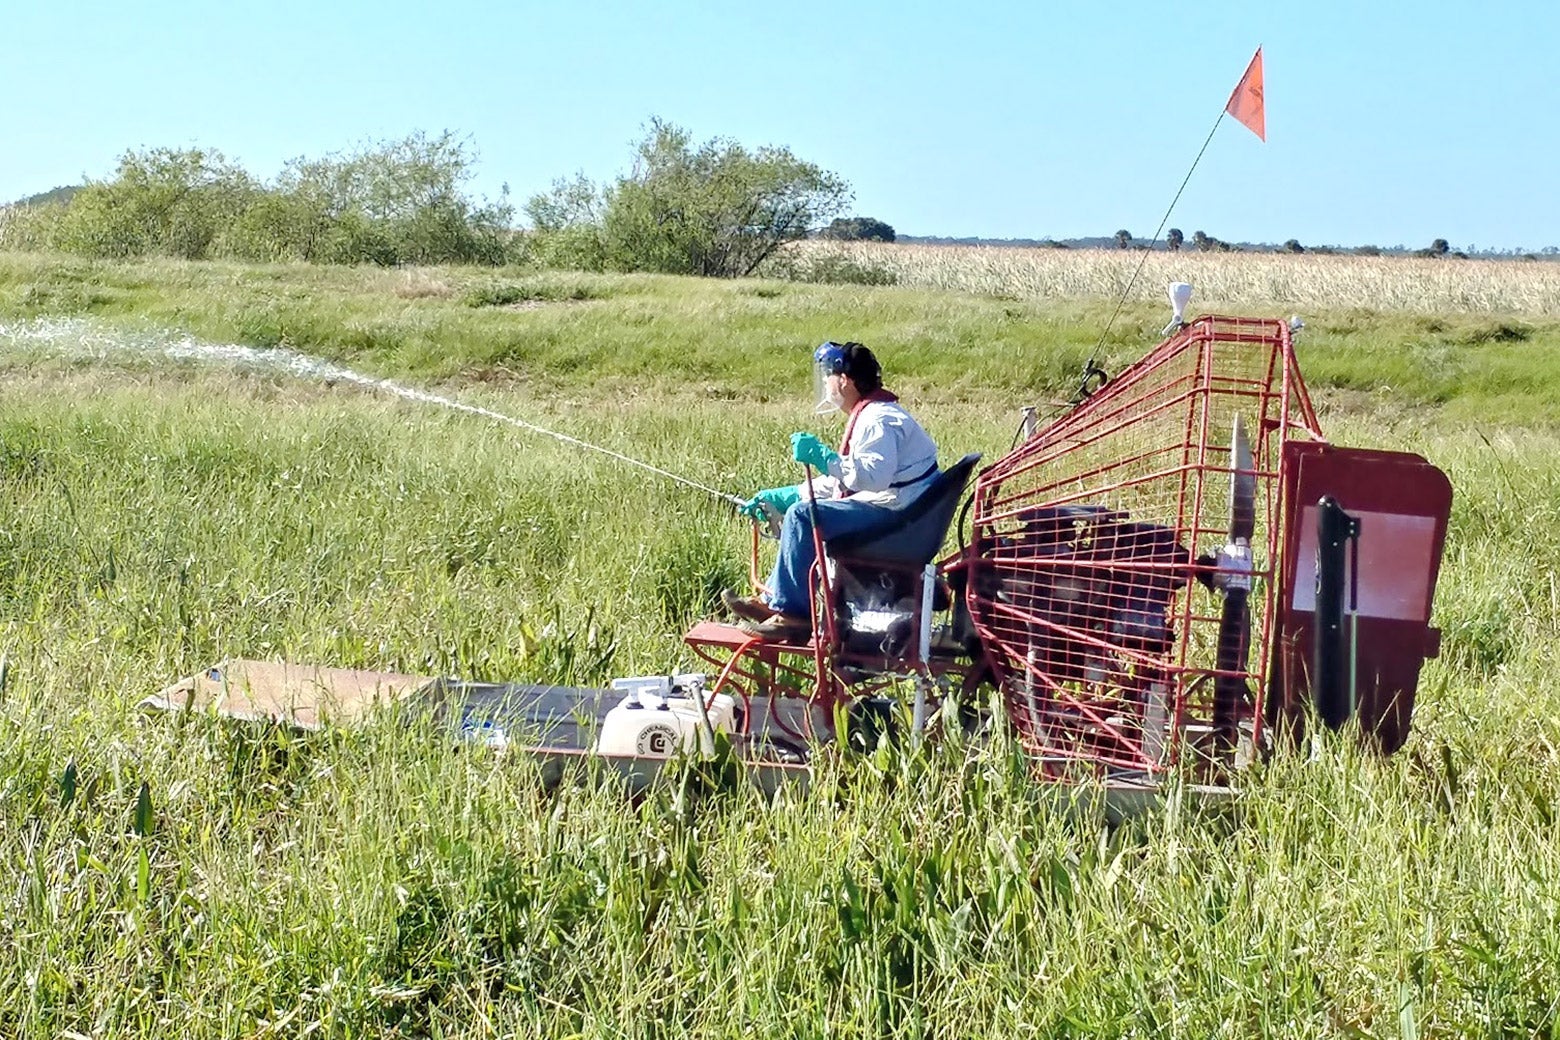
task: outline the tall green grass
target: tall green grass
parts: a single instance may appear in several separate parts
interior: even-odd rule
[[[1408,360],[1386,374],[1409,318],[1361,314],[1307,346],[1327,430],[1340,442],[1419,450],[1448,471],[1456,489],[1453,529],[1435,612],[1444,650],[1426,669],[1414,735],[1401,755],[1379,762],[1332,738],[1254,769],[1233,806],[1201,807],[1184,792],[1126,823],[1036,788],[1011,747],[821,758],[816,784],[767,802],[748,786],[687,769],[636,802],[585,775],[553,789],[530,762],[457,743],[420,711],[389,713],[361,729],[309,735],[137,712],[136,702],[165,683],[234,655],[488,678],[579,683],[688,665],[677,636],[745,566],[746,528],[710,497],[519,430],[355,389],[138,357],[0,351],[0,821],[0,1036],[1372,1036],[1553,1036],[1560,993],[1560,853],[1553,837],[1560,782],[1556,639],[1560,622],[1560,440],[1541,405],[1554,369],[1532,353],[1504,361],[1528,381],[1492,390],[1465,386],[1459,345],[1441,370]],[[805,360],[812,339],[851,333],[874,344],[946,452],[1005,449],[1022,399],[1063,392],[1105,317],[1088,301],[1045,310],[951,295],[633,278],[576,280],[525,310],[468,305],[483,282],[466,272],[302,272],[287,268],[149,265],[81,270],[82,310],[113,326],[177,325],[232,340],[268,299],[314,338],[284,341],[533,420],[737,493],[790,479],[784,434],[809,425]],[[9,316],[61,312],[18,286],[71,285],[58,262],[0,257],[0,297]],[[1152,317],[1144,312],[1107,349],[1125,355]],[[480,352],[504,334],[524,348],[501,363]],[[427,336],[424,352],[390,346],[389,328]],[[1383,387],[1408,374],[1435,392],[1402,396]]]

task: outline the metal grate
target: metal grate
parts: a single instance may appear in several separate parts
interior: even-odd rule
[[[1284,322],[1212,317],[1189,324],[1077,408],[1042,430],[979,476],[975,496],[969,605],[1020,738],[1051,772],[1062,775],[1131,771],[1153,774],[1174,765],[1191,748],[1214,758],[1229,756],[1240,732],[1257,736],[1273,613],[1272,576],[1278,541],[1280,445],[1284,439],[1321,437],[1294,360],[1288,327]],[[1232,541],[1232,510],[1244,504],[1251,562],[1221,551]],[[1249,462],[1235,447],[1237,416],[1250,451]]]

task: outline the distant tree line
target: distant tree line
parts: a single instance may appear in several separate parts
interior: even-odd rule
[[[430,137],[420,134],[317,160],[294,159],[270,184],[260,181],[215,150],[158,148],[124,155],[113,175],[55,199],[13,211],[0,230],[0,247],[54,250],[112,260],[157,255],[188,259],[229,258],[256,261],[297,261],[327,263],[503,263],[509,256],[511,208],[503,197],[496,204],[474,200],[466,190],[474,160],[466,144],[450,133]]]
[[[852,196],[846,181],[778,146],[749,149],[725,137],[696,143],[688,131],[655,118],[635,146],[631,171],[599,185],[580,174],[530,198],[522,208],[528,225],[518,227],[506,188],[495,202],[474,197],[469,189],[475,160],[467,142],[449,133],[411,136],[317,159],[294,159],[270,182],[261,181],[214,150],[161,148],[125,154],[110,177],[44,192],[0,210],[0,249],[57,251],[110,259],[150,256],[353,264],[524,264],[592,270],[645,271],[725,277],[762,273],[811,280],[885,281],[888,275],[843,261],[779,255],[784,244],[807,237],[835,240],[1071,248],[1113,246],[1125,250],[1140,244],[1126,228],[1098,239],[982,239],[902,236],[878,218],[841,215]],[[1441,237],[1425,248],[1304,246],[1294,237],[1275,246],[1228,243],[1197,229],[1188,240],[1180,228],[1169,228],[1162,248],[1208,252],[1243,250],[1462,258],[1495,253],[1455,250]]]
[[[1372,245],[1349,247],[1330,245],[1305,246],[1297,239],[1291,238],[1278,245],[1245,242],[1231,243],[1197,229],[1189,240],[1180,228],[1172,227],[1163,234],[1162,249],[1172,252],[1190,249],[1202,252],[1281,252],[1297,254],[1376,256],[1410,256],[1426,258],[1467,259],[1478,257],[1501,257],[1533,260],[1560,257],[1560,248],[1550,247],[1531,253],[1520,250],[1478,251],[1471,245],[1465,250],[1453,249],[1445,238],[1437,238],[1426,248],[1412,249],[1402,245],[1383,247]],[[1149,243],[1137,238],[1127,229],[1118,229],[1114,235],[1060,240],[1023,238],[1001,239],[899,235],[897,241],[908,244],[957,245],[1022,248],[1112,248],[1124,250],[1134,248],[1161,248],[1159,239]]]
[[[1226,242],[1197,229],[1193,234],[1190,244],[1193,249],[1202,252],[1248,251],[1299,253],[1311,252],[1322,255],[1334,255],[1342,253],[1366,256],[1378,256],[1386,254],[1411,254],[1417,257],[1434,258],[1468,259],[1472,248],[1467,252],[1452,249],[1446,238],[1436,238],[1428,248],[1413,250],[1400,246],[1387,250],[1371,245],[1350,248],[1322,245],[1307,248],[1298,239],[1290,238],[1278,246],[1243,244],[1237,245]],[[1104,244],[1109,242],[1119,249],[1130,249],[1136,241],[1128,229],[1120,229],[1109,239],[1077,240],[1083,244]],[[1173,227],[1164,234],[1164,249],[1175,253],[1183,249],[1187,242],[1183,230]],[[1039,243],[1029,240],[1015,240],[1015,244],[1032,245],[1049,245],[1066,247],[1068,243],[1043,242]]]
[[[686,130],[655,119],[636,148],[633,171],[599,187],[582,177],[559,182],[524,205],[531,227],[517,229],[507,192],[494,202],[474,198],[468,188],[475,160],[467,143],[450,133],[414,136],[316,160],[295,159],[272,182],[262,182],[214,150],[161,148],[125,154],[111,177],[56,191],[0,212],[0,249],[49,250],[110,259],[158,256],[347,264],[485,264],[526,263],[594,270],[649,271],[731,277],[751,274],[784,244],[821,230],[851,198],[847,182],[781,148],[748,149],[723,138],[696,145]],[[893,232],[883,223],[860,217],[840,228],[864,237]]]

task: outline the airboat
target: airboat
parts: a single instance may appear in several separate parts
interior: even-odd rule
[[[817,758],[886,740],[935,741],[957,727],[966,738],[1001,728],[1020,746],[1038,780],[1129,795],[1155,792],[1172,776],[1226,791],[1242,764],[1315,727],[1355,727],[1362,741],[1389,755],[1407,739],[1421,666],[1439,650],[1430,612],[1451,508],[1447,476],[1418,454],[1334,445],[1322,432],[1296,360],[1289,321],[1205,315],[1173,326],[1147,355],[1045,423],[1030,410],[1011,451],[987,465],[971,454],[942,470],[929,490],[875,531],[819,542],[813,585],[813,637],[797,642],[765,642],[720,619],[701,620],[682,636],[695,668],[677,675],[624,677],[605,689],[489,683],[244,661],[227,661],[160,692],[150,704],[311,726],[351,721],[385,700],[429,703],[465,739],[538,758],[554,776],[589,758],[643,786],[675,759],[726,753],[764,788],[806,779]],[[754,525],[750,575],[760,593],[761,530]]]

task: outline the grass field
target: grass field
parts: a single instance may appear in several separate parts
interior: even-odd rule
[[[684,665],[678,633],[745,571],[746,529],[712,498],[502,424],[357,388],[163,356],[178,333],[220,343],[289,347],[567,432],[737,494],[792,479],[784,435],[836,427],[809,414],[807,351],[830,335],[871,343],[947,455],[1007,448],[1022,404],[1066,396],[1113,308],[1110,297],[465,270],[390,271],[154,263],[121,266],[0,255],[0,653],[0,1037],[715,1036],[1554,1036],[1560,1004],[1560,693],[1560,555],[1559,310],[1308,307],[1300,354],[1327,429],[1339,442],[1419,450],[1449,473],[1458,497],[1436,611],[1444,652],[1426,668],[1414,735],[1401,755],[1379,762],[1336,740],[1254,769],[1234,807],[1207,810],[1174,793],[1160,810],[1114,826],[1094,811],[1061,812],[1009,747],[824,759],[814,788],[767,803],[744,785],[717,791],[690,772],[636,804],[589,782],[548,793],[528,763],[457,743],[416,713],[316,736],[139,714],[139,699],[226,656],[265,657],[491,679],[586,683]],[[1148,299],[1128,303],[1100,351],[1117,368],[1156,340],[1165,310]]]

